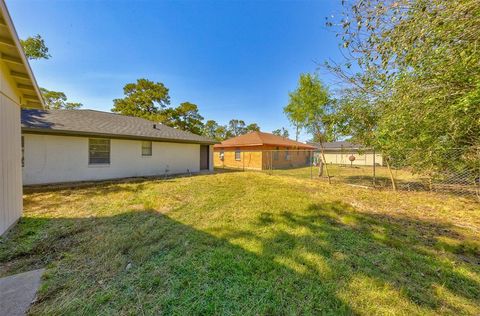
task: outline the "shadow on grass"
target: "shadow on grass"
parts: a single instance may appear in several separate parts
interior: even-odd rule
[[[166,175],[161,175],[137,177],[118,178],[112,179],[88,181],[66,182],[49,184],[27,185],[23,187],[23,192],[29,194],[33,193],[50,192],[61,191],[70,189],[75,190],[82,189],[89,190],[99,188],[108,192],[114,192],[125,191],[129,189],[126,185],[131,184],[135,184],[150,183],[154,181],[170,182],[180,178],[198,176],[211,175],[215,174],[213,172],[209,173],[205,172],[199,172],[197,173],[191,173]],[[132,190],[136,190],[136,188],[132,188]]]
[[[257,220],[258,231],[263,231],[268,227],[286,227],[269,236],[259,236],[255,230],[226,232],[222,235],[227,239],[255,241],[259,245],[262,257],[288,257],[294,265],[302,266],[307,270],[309,275],[319,274],[318,265],[312,264],[312,258],[321,257],[335,278],[344,282],[360,275],[387,284],[407,297],[409,301],[417,306],[440,311],[441,308],[460,313],[466,312],[449,305],[438,296],[439,287],[443,287],[455,296],[467,300],[474,306],[480,303],[480,283],[459,270],[455,272],[455,266],[437,258],[437,253],[443,251],[450,252],[458,263],[465,262],[471,266],[474,273],[478,275],[480,262],[480,244],[467,242],[451,226],[425,221],[400,218],[384,215],[371,215],[354,212],[352,207],[341,202],[310,205],[307,214],[297,214],[286,211],[280,214],[262,213]],[[301,235],[291,233],[301,231]],[[299,254],[298,249],[303,249]],[[453,244],[448,242],[455,240]]]
[[[336,298],[334,293],[315,285],[322,280],[314,276],[301,275],[267,258],[262,257],[231,244],[227,241],[189,227],[156,212],[147,210],[126,213],[112,217],[80,219],[57,218],[50,220],[24,217],[2,245],[0,260],[5,274],[47,265],[49,269],[43,282],[38,301],[32,308],[32,313],[77,314],[131,313],[202,314],[230,314],[242,311],[248,314],[282,314],[288,311],[296,313],[307,312],[334,312],[348,314],[352,313],[347,304]],[[305,300],[303,294],[322,301],[295,302],[294,300]],[[310,293],[302,293],[304,286],[314,290]]]
[[[396,182],[399,189],[409,191],[428,191],[428,186],[424,183],[419,180],[415,180],[409,181],[400,179],[396,179]],[[365,175],[360,175],[356,176],[347,176],[345,177],[341,176],[337,176],[338,181],[353,184],[364,185],[369,186],[373,186],[373,182],[374,180],[373,176]],[[374,178],[376,187],[392,189],[391,181],[388,177],[382,176],[378,176]]]
[[[388,285],[392,294],[405,299],[407,306],[396,306],[398,302],[373,299],[366,304],[397,308],[396,313],[404,312],[400,308],[423,308],[427,310],[437,310],[441,307],[460,312],[440,299],[435,291],[436,285],[443,285],[454,295],[475,304],[480,296],[479,283],[455,270],[452,266],[437,259],[431,252],[438,237],[459,238],[450,228],[427,222],[354,213],[350,206],[339,203],[311,204],[302,215],[286,211],[281,213],[262,213],[248,229],[222,229],[205,233],[152,210],[130,211],[113,217],[69,218],[44,219],[24,217],[0,245],[0,263],[4,274],[49,265],[38,302],[33,306],[32,313],[57,314],[271,314],[351,314],[366,311],[361,307],[352,305],[355,296],[363,296],[362,290],[371,293],[373,285],[366,285],[357,293],[351,288],[353,281],[362,278],[372,279],[379,288],[373,295],[379,295],[383,285]],[[474,261],[480,253],[474,250],[470,253],[455,254]],[[245,245],[259,245],[258,251],[245,251]]]

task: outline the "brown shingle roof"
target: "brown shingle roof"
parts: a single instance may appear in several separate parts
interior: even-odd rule
[[[22,110],[21,116],[22,130],[24,132],[57,134],[70,135],[79,135],[118,138],[139,139],[173,142],[207,144],[213,144],[218,142],[209,138],[181,130],[173,128],[141,118],[127,116],[106,112],[91,110],[51,110],[47,111],[39,110]]]
[[[276,146],[292,147],[304,149],[315,149],[315,147],[299,142],[291,140],[290,139],[268,133],[260,132],[252,132],[247,134],[242,135],[228,139],[214,146],[216,148],[228,148],[232,147],[253,146],[271,145]]]

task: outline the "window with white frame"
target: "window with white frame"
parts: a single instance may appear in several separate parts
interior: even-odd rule
[[[236,150],[235,153],[235,159],[236,161],[240,161],[241,159],[241,152],[240,150]]]
[[[90,138],[89,141],[89,165],[102,164],[110,164],[110,139]]]
[[[142,156],[152,156],[152,141],[142,141],[142,146],[141,150]]]

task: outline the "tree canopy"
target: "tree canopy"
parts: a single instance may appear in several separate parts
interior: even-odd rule
[[[478,160],[477,151],[480,146],[480,52],[477,45],[480,34],[480,6],[477,0],[387,0],[357,1],[344,1],[344,9],[340,20],[328,20],[326,24],[332,27],[340,26],[337,32],[342,41],[345,60],[326,63],[326,67],[344,83],[338,108],[339,127],[357,141],[376,147],[387,155],[423,171],[439,170],[454,163],[449,155],[454,147],[461,162],[471,166]]]
[[[248,124],[245,128],[246,133],[257,131],[257,132],[260,131],[260,128],[258,124],[256,123],[250,123],[252,124]]]
[[[124,86],[125,98],[113,100],[114,104],[112,111],[125,115],[140,117],[159,122],[171,127],[177,128],[197,134],[206,136],[221,141],[231,137],[241,135],[251,131],[256,131],[261,130],[257,123],[253,123],[246,125],[245,121],[237,119],[233,119],[229,121],[228,125],[221,125],[213,120],[207,120],[204,124],[204,118],[201,114],[197,105],[190,102],[184,102],[176,107],[170,107],[169,89],[162,83],[153,81],[146,79],[139,79],[134,83],[129,83]]]
[[[237,119],[231,119],[228,124],[228,131],[233,137],[245,134],[247,132],[246,127],[245,121]]]
[[[283,127],[281,129],[277,129],[273,131],[272,130],[272,134],[286,138],[290,137],[289,136],[289,134],[288,130]]]
[[[24,50],[25,54],[28,59],[49,59],[51,56],[43,38],[38,34],[34,36],[29,37],[24,40],[19,40]]]
[[[65,94],[66,93],[61,92],[48,90],[44,88],[40,88],[43,98],[45,102],[45,105],[47,109],[78,109],[83,106],[82,105],[81,103],[75,102],[67,102],[67,98]]]
[[[129,83],[124,86],[124,98],[120,99],[114,99],[113,101],[114,105],[111,112],[121,113],[120,114],[145,118],[150,119],[155,118],[155,116],[159,114],[159,110],[164,108],[170,104],[169,90],[165,87],[163,83],[150,81],[149,79],[137,79],[136,83]]]
[[[230,137],[230,136],[227,130],[227,127],[223,125],[219,125],[215,120],[210,120],[206,121],[203,127],[203,135],[216,140],[221,141],[226,139]]]
[[[203,130],[203,117],[199,114],[198,105],[188,102],[182,102],[178,107],[174,108],[168,108],[161,111],[159,116],[161,122],[169,126],[177,128],[197,134],[202,134]]]
[[[334,109],[333,102],[327,89],[316,74],[305,73],[300,75],[297,89],[289,94],[289,103],[284,108],[284,112],[292,123],[298,124],[307,130],[313,137],[315,141],[322,142],[330,141],[334,139],[334,126],[332,117]]]

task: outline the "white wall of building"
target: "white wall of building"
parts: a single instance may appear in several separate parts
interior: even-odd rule
[[[4,64],[0,62],[0,236],[21,217],[23,205],[22,200],[21,152],[21,137],[19,96],[15,89],[15,84],[8,75],[9,71]]]
[[[88,138],[84,137],[31,134],[23,134],[24,140],[24,156],[23,179],[24,185],[96,180],[142,176],[151,176],[155,175],[192,173],[199,172],[200,166],[200,145],[194,144],[159,142],[152,142],[152,156],[141,156],[141,140],[111,139],[110,148],[110,165],[89,165],[88,148]]]

